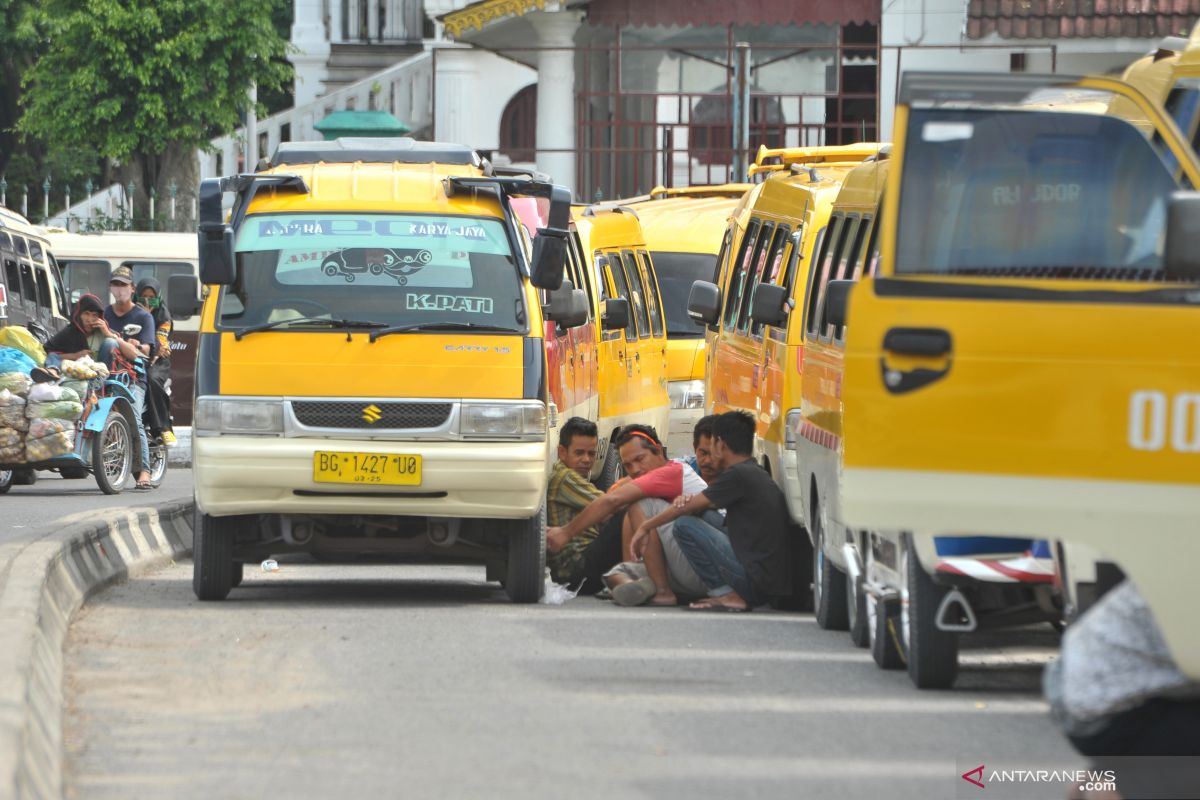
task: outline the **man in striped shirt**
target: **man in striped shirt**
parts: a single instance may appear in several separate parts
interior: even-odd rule
[[[603,495],[587,478],[595,462],[598,443],[598,433],[596,424],[580,417],[572,417],[561,427],[558,448],[559,459],[552,468],[547,491],[547,527],[556,528],[567,525],[592,502]],[[620,561],[620,518],[614,535],[601,536],[602,521],[591,523],[557,549],[554,542],[548,545],[547,560],[554,582],[576,586],[582,581],[582,593],[594,593],[604,587],[599,576]]]

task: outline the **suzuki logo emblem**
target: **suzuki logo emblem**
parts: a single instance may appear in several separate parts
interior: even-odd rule
[[[373,424],[379,421],[382,417],[381,410],[376,405],[372,404],[362,410],[361,418],[368,423]]]

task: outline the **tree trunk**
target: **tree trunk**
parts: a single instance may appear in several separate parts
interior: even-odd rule
[[[157,154],[137,154],[126,164],[114,171],[114,178],[127,187],[131,180],[134,184],[134,228],[138,230],[187,231],[195,229],[195,220],[191,218],[192,201],[197,195],[199,180],[199,161],[196,147],[183,144],[171,144],[164,152]],[[176,218],[173,224],[171,218],[171,186],[173,182],[176,188]],[[152,187],[156,194],[154,221],[150,219],[150,191]]]

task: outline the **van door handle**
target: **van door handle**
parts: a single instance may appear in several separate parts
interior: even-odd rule
[[[888,352],[905,355],[920,356],[938,356],[950,354],[952,348],[952,338],[949,332],[943,329],[929,328],[892,328],[885,335],[883,349]]]
[[[952,336],[947,330],[935,328],[892,328],[885,334],[880,364],[883,383],[888,392],[894,394],[903,394],[926,386],[945,377],[951,369],[953,344]],[[918,366],[907,369],[900,369],[888,364],[887,354],[933,359],[933,366]]]

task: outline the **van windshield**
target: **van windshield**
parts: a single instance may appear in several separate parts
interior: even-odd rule
[[[1168,198],[1178,185],[1164,156],[1135,127],[1118,118],[1093,114],[1006,110],[973,110],[936,108],[912,110],[907,135],[899,214],[895,268],[896,274],[942,274],[1153,281],[1162,276],[1162,248]]]
[[[235,283],[223,292],[219,309],[221,326],[233,330],[297,319],[291,328],[320,327],[320,320],[371,321],[379,327],[465,325],[522,332],[526,327],[526,312],[518,268],[502,221],[494,219],[439,215],[309,213],[249,215],[238,231],[235,242],[237,273]]]
[[[665,252],[652,252],[652,258],[662,295],[667,324],[667,334],[669,338],[703,338],[705,331],[704,324],[694,322],[687,312],[688,299],[693,283],[698,280],[711,280],[717,257],[713,254]]]

